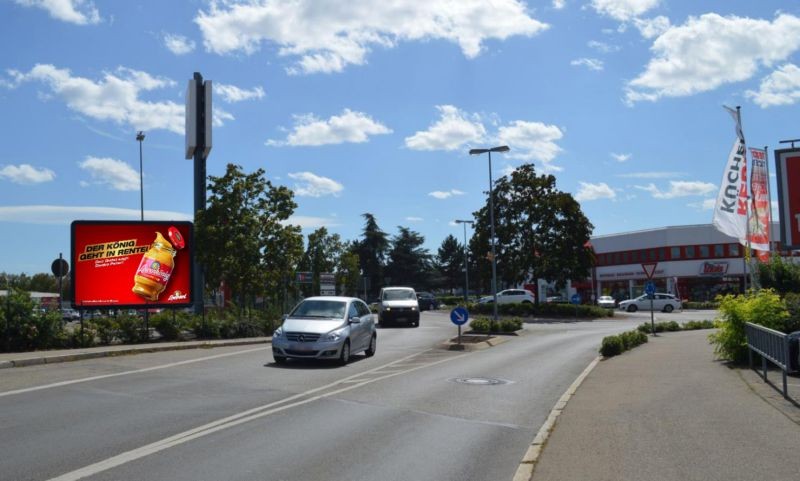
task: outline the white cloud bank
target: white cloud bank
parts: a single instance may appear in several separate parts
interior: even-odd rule
[[[310,172],[288,173],[288,176],[292,179],[298,181],[293,189],[296,195],[300,196],[315,197],[319,197],[331,195],[334,196],[339,196],[341,192],[344,188],[342,184],[326,177],[320,176]]]
[[[581,58],[570,61],[570,65],[578,67],[582,66],[590,70],[595,71],[602,71],[604,68],[604,63],[602,60],[591,58]]]
[[[434,191],[429,193],[428,195],[437,199],[442,200],[447,199],[453,196],[463,195],[466,193],[456,189],[452,189],[448,191]]]
[[[660,0],[592,0],[591,5],[599,14],[610,17],[616,20],[625,22],[640,16],[659,5]]]
[[[712,90],[724,84],[744,81],[754,76],[760,66],[772,67],[776,63],[783,61],[800,49],[800,18],[789,14],[780,14],[772,21],[709,13],[696,17],[690,17],[684,25],[670,27],[655,40],[651,49],[654,54],[643,73],[627,84],[626,101],[630,104],[640,101],[656,101],[663,97],[678,97],[691,95]]]
[[[175,55],[184,55],[193,51],[196,47],[196,43],[185,36],[174,34],[165,34],[163,38],[165,47]]]
[[[266,144],[272,146],[316,146],[346,143],[364,143],[373,135],[389,134],[393,130],[374,120],[366,114],[345,109],[340,116],[333,116],[326,120],[320,119],[312,114],[300,115],[295,116],[295,125],[292,131],[285,140],[268,140]]]
[[[74,220],[139,220],[141,213],[140,209],[133,209],[98,206],[66,206],[44,205],[28,205],[26,206],[8,206],[0,207],[0,222],[11,222],[33,224],[68,225]],[[169,211],[145,210],[144,215],[146,220],[192,220],[192,216],[186,213]]]
[[[717,189],[714,184],[697,181],[670,181],[670,189],[667,191],[661,191],[652,183],[645,186],[634,186],[638,189],[645,191],[650,192],[653,198],[662,199],[670,199],[680,197],[706,195],[713,192]]]
[[[88,172],[96,184],[109,186],[115,190],[124,191],[134,191],[140,189],[140,174],[126,163],[122,161],[110,158],[99,158],[90,156],[84,161],[78,164],[80,168]]]
[[[800,101],[800,68],[792,64],[785,64],[761,81],[759,91],[748,90],[745,94],[748,98],[752,99],[756,104],[763,108],[774,106],[791,105]]]
[[[462,149],[471,142],[480,142],[486,137],[486,130],[482,123],[480,116],[476,114],[469,114],[451,105],[441,105],[436,107],[440,114],[440,119],[434,123],[425,131],[419,131],[405,139],[405,145],[412,150],[434,151],[438,150],[453,151]]]
[[[14,0],[17,4],[22,6],[39,8],[48,12],[52,18],[77,25],[99,24],[101,20],[98,10],[91,1],[79,0]]]
[[[265,95],[264,91],[262,87],[256,87],[252,89],[243,89],[239,87],[231,85],[218,83],[214,83],[213,88],[214,94],[219,95],[226,103],[233,103],[250,100],[258,99],[262,99]]]
[[[15,183],[24,185],[29,184],[35,184],[53,181],[56,176],[52,170],[45,168],[38,169],[28,164],[22,164],[18,165],[8,165],[0,169],[0,177]]]
[[[605,183],[596,183],[598,184],[583,182],[579,182],[580,187],[575,197],[576,200],[580,202],[602,199],[615,199],[616,195],[615,191]]]
[[[504,40],[513,36],[533,36],[549,27],[530,16],[526,4],[520,0],[463,0],[455,2],[451,0],[396,0],[389,2],[376,2],[372,0],[298,0],[222,1],[212,0],[207,11],[200,11],[194,19],[203,36],[206,49],[217,54],[254,53],[264,44],[276,45],[278,55],[296,59],[296,63],[287,70],[291,73],[323,73],[340,72],[348,66],[365,64],[367,55],[373,48],[392,48],[401,42],[433,40],[439,39],[457,43],[466,57],[473,58],[481,53],[485,41],[491,39]]]

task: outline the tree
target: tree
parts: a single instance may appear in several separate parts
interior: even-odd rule
[[[360,282],[361,277],[360,272],[360,262],[358,254],[352,252],[351,248],[348,248],[340,255],[337,267],[337,285],[342,286],[342,290],[341,294],[347,296],[357,296],[361,287]]]
[[[388,263],[386,268],[387,276],[391,278],[391,285],[404,285],[419,288],[429,288],[431,271],[431,254],[421,246],[424,244],[424,237],[408,228],[399,226],[399,234],[392,239],[392,246],[388,256]]]
[[[496,180],[493,191],[495,209],[497,268],[499,282],[512,285],[540,278],[555,282],[562,288],[569,279],[583,279],[587,277],[594,262],[594,256],[588,243],[593,227],[581,210],[579,204],[570,194],[559,191],[556,187],[556,178],[551,175],[536,175],[533,164],[524,164],[509,175]],[[473,214],[476,221],[475,233],[470,244],[472,251],[478,253],[479,274],[485,285],[490,283],[491,274],[490,246],[489,200],[485,206]]]
[[[464,273],[463,273],[465,257],[464,256],[464,246],[460,245],[457,240],[453,235],[449,235],[444,240],[438,250],[437,261],[437,267],[444,285],[442,285],[452,293],[454,288],[462,284],[464,280]]]
[[[300,269],[306,271],[312,271],[312,277],[311,294],[320,292],[320,273],[334,273],[340,257],[344,251],[344,247],[339,234],[329,234],[325,227],[321,227],[309,234],[307,247],[300,264]]]
[[[389,245],[387,234],[380,229],[374,216],[369,213],[362,214],[365,220],[365,225],[362,234],[362,240],[356,242],[355,247],[355,253],[359,256],[360,264],[360,268],[365,276],[369,279],[369,295],[376,295],[379,289],[383,284],[384,271],[386,255]]]
[[[282,275],[287,268],[286,259],[292,259],[292,250],[298,245],[299,228],[283,225],[296,208],[292,192],[284,186],[275,187],[264,178],[265,170],[259,169],[251,174],[245,174],[240,165],[228,164],[224,175],[220,177],[209,176],[208,188],[210,196],[206,210],[197,213],[195,227],[198,260],[205,270],[206,282],[214,287],[224,281],[243,307],[258,294],[264,294],[268,281],[275,282],[274,274],[267,267],[279,267]]]

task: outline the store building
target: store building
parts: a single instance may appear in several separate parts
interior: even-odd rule
[[[744,260],[744,247],[735,239],[719,232],[710,223],[701,225],[673,226],[641,231],[591,237],[591,243],[596,255],[596,266],[593,270],[591,282],[573,283],[570,290],[581,294],[586,300],[592,296],[610,295],[618,301],[642,295],[648,277],[644,269],[652,270],[652,279],[658,291],[676,294],[683,300],[700,301],[712,300],[719,294],[742,292],[745,284],[745,271],[751,273]],[[772,223],[772,239],[779,239],[778,224]],[[779,249],[779,243],[773,242],[773,249]],[[783,251],[784,256],[792,255]]]

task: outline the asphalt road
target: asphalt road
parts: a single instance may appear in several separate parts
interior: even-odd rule
[[[602,336],[632,328],[643,320],[635,316],[612,320],[526,324],[523,334],[483,351],[457,352],[440,349],[438,344],[457,333],[446,314],[425,312],[420,327],[379,329],[377,354],[370,359],[359,355],[348,366],[294,361],[283,367],[273,364],[269,348],[248,346],[191,351],[177,351],[3,370],[0,374],[0,478],[7,480],[91,479],[96,480],[375,480],[511,480],[529,444],[560,396],[596,355]]]

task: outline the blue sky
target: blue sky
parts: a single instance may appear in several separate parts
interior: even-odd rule
[[[451,221],[468,218],[483,205],[488,184],[487,156],[468,156],[469,148],[508,144],[512,152],[493,156],[494,178],[527,161],[556,176],[559,189],[575,194],[599,235],[671,225],[709,223],[725,160],[735,136],[733,123],[721,105],[740,106],[748,146],[779,148],[778,140],[799,138],[800,66],[800,4],[794,1],[560,0],[537,1],[367,0],[155,1],[1,0],[0,127],[0,272],[48,272],[51,260],[69,252],[69,222],[78,219],[139,219],[138,131],[143,129],[145,219],[190,219],[193,202],[191,161],[183,159],[184,96],[187,81],[196,70],[214,84],[215,126],[207,173],[219,176],[230,161],[249,172],[262,167],[272,182],[293,188],[299,206],[293,219],[307,234],[323,224],[346,239],[357,239],[363,227],[362,213],[371,212],[391,236],[401,224],[422,233],[433,253],[449,233],[463,239],[462,227]]]

